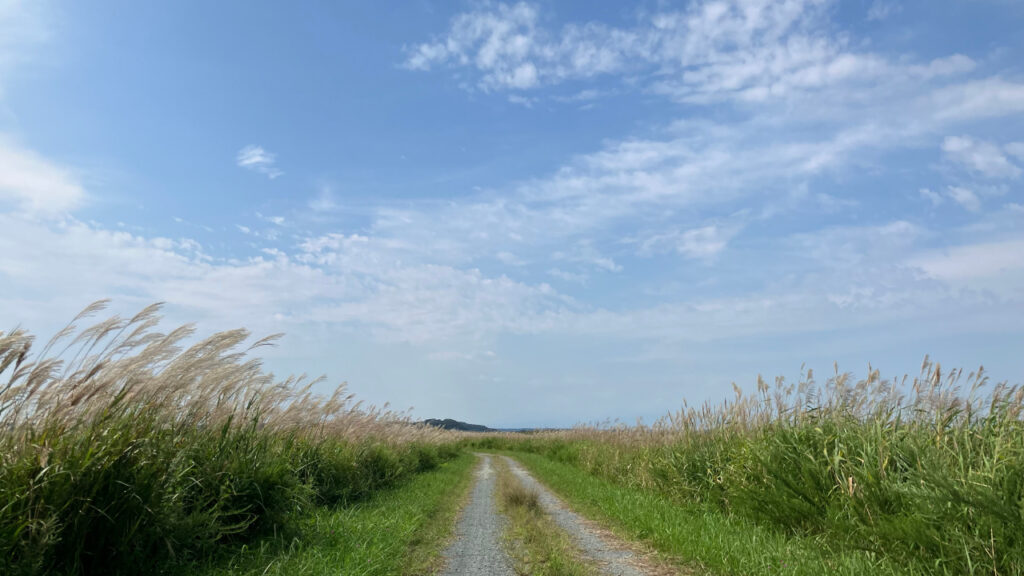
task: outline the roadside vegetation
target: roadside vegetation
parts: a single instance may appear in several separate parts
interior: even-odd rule
[[[112,317],[84,328],[78,325],[105,307],[97,302],[38,351],[33,336],[20,329],[0,333],[0,574],[266,573],[295,574],[344,570],[366,574],[426,574],[433,570],[469,481],[472,458],[464,453],[465,435],[411,423],[404,414],[360,405],[341,386],[325,397],[311,390],[320,381],[267,374],[252,353],[274,342],[274,337],[252,342],[242,329],[198,339],[190,326],[159,333],[158,305],[127,319]],[[837,371],[820,384],[809,372],[797,383],[758,381],[757,392],[719,405],[685,406],[650,426],[581,426],[567,431],[474,436],[478,449],[510,450],[541,479],[583,512],[651,545],[677,564],[699,572],[743,574],[1024,574],[1024,388],[989,383],[983,372],[946,372],[926,359],[919,378],[884,381],[874,370],[861,382]],[[510,518],[510,539],[523,574],[588,574],[573,546],[506,470],[499,472],[499,503]]]
[[[506,462],[501,458],[494,458],[497,475],[497,497],[500,511],[509,519],[506,528],[506,542],[517,573],[521,575],[550,576],[590,576],[598,573],[594,566],[587,563],[566,534],[544,510],[537,493],[528,489],[514,476]]]
[[[413,531],[411,522],[421,522],[446,509],[439,491],[459,484],[452,478],[469,469],[467,459],[436,472],[390,500],[383,492],[438,467],[460,454],[455,434],[412,424],[403,414],[360,406],[341,386],[326,397],[312,392],[316,380],[291,377],[280,380],[263,371],[250,352],[274,342],[270,337],[243,348],[250,335],[242,329],[196,339],[189,325],[164,333],[157,332],[159,306],[150,306],[129,320],[113,317],[81,330],[77,324],[104,308],[102,301],[89,307],[36,354],[33,336],[20,329],[0,334],[0,573],[10,575],[176,573],[236,550],[276,547],[308,537],[310,528],[337,548],[365,545],[374,530],[387,531],[396,542],[431,536]],[[388,507],[396,522],[369,523],[374,506]]]
[[[662,573],[812,576],[829,575],[886,575],[921,574],[923,570],[906,569],[898,564],[862,551],[833,551],[814,538],[789,535],[772,530],[748,520],[705,508],[674,501],[656,492],[629,487],[583,472],[575,466],[555,461],[537,454],[514,453],[514,457],[542,482],[557,493],[576,511],[614,530],[627,540],[642,542],[659,553],[659,565],[676,567],[676,572],[663,568]]]
[[[529,452],[520,459],[572,502],[611,521],[626,532],[688,562],[731,573],[752,574],[873,573],[972,574],[1024,574],[1024,389],[1003,384],[992,386],[982,372],[946,372],[926,359],[920,378],[886,381],[875,371],[858,383],[838,370],[820,385],[809,372],[797,383],[758,381],[758,394],[747,396],[736,390],[736,399],[725,404],[683,408],[651,426],[585,426],[566,431],[489,437],[480,441],[481,447]]]
[[[471,454],[465,453],[433,470],[419,475],[395,489],[379,491],[364,502],[342,507],[317,507],[301,523],[302,538],[286,541],[270,539],[261,541],[259,545],[232,551],[230,559],[217,558],[193,572],[205,576],[274,576],[337,574],[358,574],[368,576],[401,575],[418,576],[436,573],[442,562],[440,554],[453,530],[456,517],[473,477],[470,472],[477,462]]]

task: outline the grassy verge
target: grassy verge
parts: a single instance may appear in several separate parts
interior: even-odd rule
[[[676,563],[701,572],[752,575],[799,575],[818,576],[822,574],[875,575],[919,574],[925,571],[911,566],[900,566],[861,551],[828,552],[819,540],[808,537],[788,537],[745,520],[698,507],[686,507],[652,492],[621,486],[588,474],[575,467],[553,461],[537,454],[515,453],[515,457],[535,475],[583,514],[606,523],[624,536],[645,542]]]
[[[451,534],[457,512],[468,488],[475,459],[471,454],[464,454],[432,471],[421,474],[395,489],[380,492],[364,502],[345,508],[320,507],[310,514],[305,523],[302,537],[291,542],[269,541],[258,547],[239,550],[230,558],[191,572],[210,576],[343,574],[350,575],[421,575],[434,573],[438,566],[439,553]]]
[[[499,509],[510,520],[505,531],[517,574],[540,576],[589,576],[598,573],[594,567],[586,563],[569,538],[543,510],[537,493],[525,488],[511,472],[506,462],[498,456],[494,460],[498,476],[497,489]]]

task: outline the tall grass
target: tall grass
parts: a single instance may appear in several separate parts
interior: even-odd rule
[[[159,306],[150,306],[128,320],[114,316],[81,330],[77,324],[106,307],[103,301],[90,306],[35,354],[33,336],[20,329],[0,334],[0,574],[77,574],[169,571],[213,552],[217,546],[293,531],[296,518],[313,505],[350,503],[454,455],[453,434],[412,424],[403,414],[361,406],[341,385],[329,396],[317,396],[311,388],[321,381],[302,377],[274,378],[251,353],[274,342],[275,336],[244,346],[250,335],[244,330],[225,331],[197,341],[190,325],[158,333]]]
[[[534,451],[628,486],[655,491],[680,502],[697,503],[727,514],[735,514],[787,533],[817,536],[822,545],[842,549],[861,549],[919,566],[924,571],[953,574],[1024,574],[1024,389],[1004,384],[991,385],[983,372],[946,371],[926,358],[919,378],[884,381],[874,369],[860,382],[837,370],[821,385],[809,371],[795,385],[778,378],[772,386],[759,378],[756,395],[744,395],[737,387],[735,399],[718,405],[686,406],[650,426],[581,426],[569,431],[546,433],[510,442],[516,448]],[[507,447],[510,440],[490,441]]]

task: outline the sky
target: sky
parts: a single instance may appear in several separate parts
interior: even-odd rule
[[[111,311],[130,314],[153,302],[166,301],[167,327],[194,321],[203,333],[245,326],[256,335],[287,334],[264,358],[274,373],[326,374],[330,386],[346,380],[357,397],[425,417],[448,417],[502,427],[557,426],[608,420],[649,422],[687,402],[717,401],[754,386],[758,374],[795,380],[809,367],[821,380],[838,367],[864,377],[870,364],[888,377],[917,373],[926,354],[948,367],[985,368],[994,381],[1024,381],[1024,3],[1007,0],[694,0],[687,2],[311,2],[300,5],[263,2],[65,2],[0,0],[0,330],[22,326],[46,338],[92,301],[111,297]]]

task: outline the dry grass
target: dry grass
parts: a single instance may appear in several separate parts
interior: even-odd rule
[[[601,424],[526,436],[493,436],[485,447],[504,447],[537,452],[630,487],[661,493],[689,506],[694,503],[792,534],[820,536],[823,544],[838,549],[861,549],[930,570],[958,573],[1024,574],[1024,389],[1003,383],[991,385],[982,368],[974,372],[948,371],[926,359],[918,377],[885,380],[873,369],[861,381],[837,370],[820,384],[809,370],[793,385],[780,378],[771,384],[758,377],[756,394],[745,394],[737,387],[732,401],[695,407],[685,405],[649,426]]]
[[[33,336],[21,329],[0,335],[0,572],[16,574],[69,573],[131,573],[140,561],[189,562],[228,543],[287,533],[295,517],[314,503],[343,503],[364,497],[454,455],[458,434],[412,423],[406,414],[362,405],[341,385],[325,396],[315,393],[324,380],[270,375],[252,354],[276,342],[277,336],[251,341],[246,330],[232,330],[196,340],[192,325],[159,333],[159,305],[150,306],[128,320],[115,316],[81,329],[78,325],[105,308],[106,301],[89,306],[35,354]]]
[[[446,442],[457,436],[450,432],[412,424],[406,415],[383,408],[362,406],[341,384],[325,397],[312,391],[324,378],[309,379],[306,375],[279,378],[263,371],[260,359],[248,357],[260,348],[273,345],[281,335],[274,335],[246,344],[251,335],[243,329],[220,332],[186,347],[184,343],[195,335],[194,327],[186,324],[167,333],[156,332],[160,305],[151,305],[128,320],[114,316],[81,330],[77,324],[106,308],[106,300],[90,305],[47,343],[38,355],[32,356],[34,337],[22,329],[0,334],[0,376],[7,375],[7,383],[0,386],[0,425],[10,433],[24,433],[44,425],[68,428],[97,418],[113,405],[130,405],[158,415],[164,425],[185,429],[203,426],[241,425],[256,417],[261,428],[299,433],[310,438],[339,437],[356,440],[370,438],[388,442]]]
[[[505,487],[501,492],[504,504],[508,507],[522,509],[530,513],[542,513],[543,510],[537,493],[524,487],[521,483],[515,482]]]

